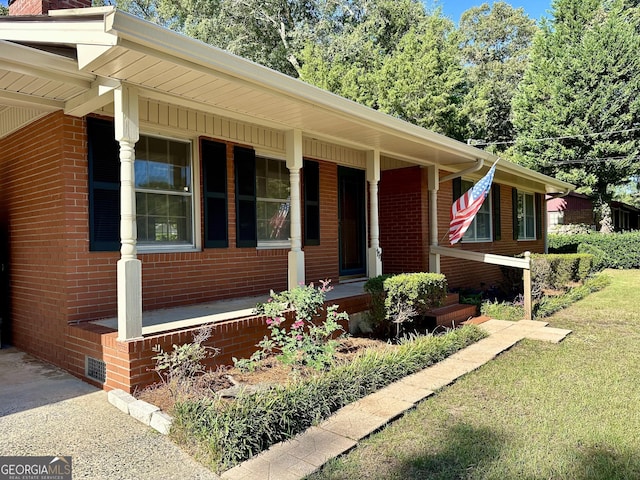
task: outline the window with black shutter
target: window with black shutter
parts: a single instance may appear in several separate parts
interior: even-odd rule
[[[308,160],[304,160],[303,172],[304,182],[304,244],[311,246],[320,244],[320,198],[319,175],[319,166],[318,162]]]
[[[226,144],[207,140],[201,140],[201,151],[203,174],[204,196],[205,248],[228,248],[228,222],[227,199],[227,171]]]
[[[239,248],[257,246],[257,225],[256,202],[256,162],[254,150],[236,146],[234,150],[235,187],[236,191],[236,232],[237,236],[236,243]]]
[[[88,117],[87,122],[88,147],[89,195],[90,251],[118,251],[120,247],[120,177],[119,144],[115,139],[114,122]]]

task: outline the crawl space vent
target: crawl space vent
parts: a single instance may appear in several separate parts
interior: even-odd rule
[[[85,359],[85,376],[93,380],[101,383],[105,383],[106,379],[106,364],[104,361],[94,358],[86,356]]]

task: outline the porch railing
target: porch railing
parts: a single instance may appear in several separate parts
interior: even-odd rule
[[[518,258],[506,256],[476,252],[462,250],[437,246],[431,246],[429,251],[433,254],[452,257],[467,260],[512,267],[523,269],[524,291],[524,300],[525,320],[532,320],[531,269],[530,251],[526,251],[523,258]]]

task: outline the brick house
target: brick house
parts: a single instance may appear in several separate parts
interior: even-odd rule
[[[549,229],[552,231],[558,225],[584,224],[595,230],[600,229],[600,219],[594,208],[593,200],[586,195],[572,192],[570,194],[554,198],[551,196],[547,196],[547,212]],[[616,201],[610,201],[610,205],[614,231],[619,232],[638,230],[640,227],[640,209],[631,205]]]
[[[225,301],[257,295],[328,277],[336,285],[389,272],[442,271],[452,287],[478,287],[499,281],[500,272],[497,266],[445,257],[430,251],[447,233],[451,201],[486,173],[496,156],[365,107],[109,7],[85,8],[84,0],[77,3],[12,0],[9,16],[0,19],[0,221],[5,289],[2,326],[5,340],[98,386],[131,390],[152,380],[152,347],[189,341],[196,325],[216,321],[212,344],[221,349],[220,363],[248,352],[265,332],[264,320],[246,313],[222,320],[183,308]],[[571,185],[501,160],[497,168],[491,195],[462,242],[451,249],[510,255],[544,249],[544,193],[567,192]],[[180,322],[148,324],[148,319],[182,306]],[[351,312],[366,309],[366,297],[354,294],[344,302]]]

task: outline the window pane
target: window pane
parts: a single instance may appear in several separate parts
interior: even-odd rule
[[[290,235],[289,202],[284,203],[269,201],[257,201],[258,217],[258,239],[262,241],[277,240],[288,240]]]
[[[534,232],[535,228],[534,226],[535,222],[533,216],[527,216],[526,221],[526,238],[534,238]]]
[[[158,193],[151,193],[147,191],[136,191],[137,225],[138,241],[143,244],[158,243],[193,244],[192,211],[190,149],[189,143],[151,137],[142,137],[136,148],[135,172],[136,188],[155,191]]]

